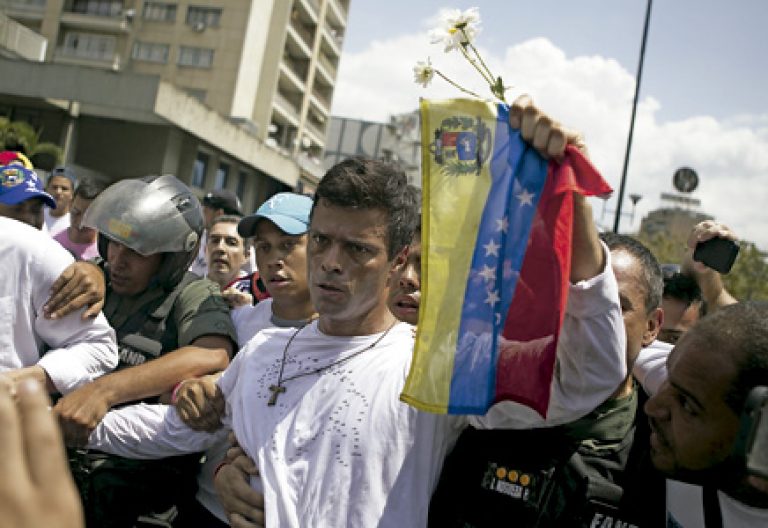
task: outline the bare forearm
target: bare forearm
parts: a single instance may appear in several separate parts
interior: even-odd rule
[[[598,233],[593,220],[591,207],[584,196],[574,193],[573,244],[570,278],[571,283],[576,283],[582,280],[586,280],[596,276],[602,272],[605,266],[605,256],[600,243]]]
[[[2,373],[7,377],[17,386],[23,379],[33,379],[43,385],[48,393],[56,393],[57,390],[51,379],[43,368],[39,366],[32,366],[13,370]]]
[[[185,379],[201,376],[222,370],[227,367],[229,354],[226,348],[205,348],[197,346],[187,346],[164,355],[152,361],[105,376],[95,381],[109,396],[110,406],[154,396],[170,391],[176,384]]]

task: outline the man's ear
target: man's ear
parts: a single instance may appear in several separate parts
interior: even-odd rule
[[[401,268],[406,264],[408,255],[411,246],[406,245],[395,257],[392,263],[392,270],[395,270]]]
[[[663,323],[664,317],[662,308],[658,307],[648,315],[646,330],[643,335],[642,342],[643,347],[649,346],[657,337]]]

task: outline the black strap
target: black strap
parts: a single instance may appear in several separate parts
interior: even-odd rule
[[[705,526],[707,528],[723,528],[719,497],[716,488],[709,486],[704,486],[702,496],[704,514]]]

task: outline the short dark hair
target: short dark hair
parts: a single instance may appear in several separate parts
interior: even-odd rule
[[[646,313],[650,313],[657,308],[661,306],[661,302],[663,293],[663,281],[661,268],[656,258],[648,248],[636,239],[630,236],[608,232],[600,233],[600,238],[608,247],[610,251],[622,250],[628,253],[637,259],[643,271],[644,286],[646,291],[645,301]]]
[[[331,167],[320,181],[314,197],[313,212],[319,201],[324,200],[333,206],[360,209],[383,209],[388,214],[387,241],[387,252],[390,261],[411,241],[417,220],[416,195],[408,189],[407,178],[404,172],[398,165],[386,161],[357,158],[349,158]]]
[[[89,180],[81,180],[78,184],[74,192],[74,197],[79,197],[86,200],[93,200],[108,186],[100,182]]]
[[[413,222],[412,238],[418,234],[421,235],[421,215],[422,211],[421,202],[422,196],[421,189],[413,185],[409,184],[406,189],[406,193],[408,194],[408,198],[411,202],[411,207],[413,207],[412,218]]]
[[[221,215],[213,219],[211,226],[212,227],[217,224],[222,223],[227,223],[238,224],[241,220],[243,218],[237,215],[229,214],[224,214],[226,215]]]
[[[725,396],[726,403],[737,415],[741,413],[747,397],[752,388],[761,385],[768,386],[768,301],[745,301],[721,308],[697,322],[689,332],[694,334],[701,340],[719,352],[731,354],[735,361],[737,372]]]
[[[680,273],[676,273],[671,276],[664,279],[663,297],[667,297],[684,302],[688,306],[692,303],[701,299],[701,292],[697,282],[693,277]]]

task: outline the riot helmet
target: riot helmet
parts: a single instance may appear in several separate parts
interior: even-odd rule
[[[164,175],[122,180],[105,189],[89,206],[81,224],[99,231],[98,249],[102,258],[107,259],[107,248],[110,240],[124,245],[143,256],[160,253],[165,254],[156,279],[158,284],[167,289],[171,289],[179,282],[197,254],[204,223],[201,205],[190,189],[173,175]]]

